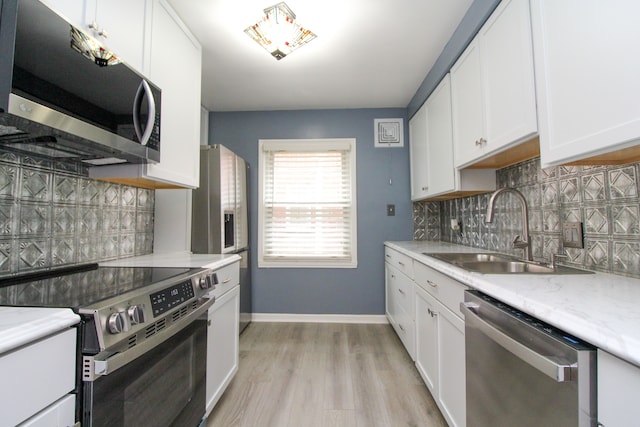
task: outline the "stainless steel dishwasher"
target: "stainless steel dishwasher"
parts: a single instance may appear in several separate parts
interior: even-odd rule
[[[596,426],[596,349],[588,344],[478,291],[465,291],[465,302],[460,305],[465,318],[467,427],[494,427],[498,426],[539,427]]]

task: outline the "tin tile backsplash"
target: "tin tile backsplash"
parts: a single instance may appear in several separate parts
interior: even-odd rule
[[[153,241],[153,216],[155,191],[94,180],[86,178],[86,171],[81,167],[0,151],[0,277],[26,272],[79,263],[86,263],[151,253]]]
[[[600,271],[636,277],[640,277],[640,164],[631,164],[620,166],[563,166],[545,169],[541,169],[539,159],[534,159],[497,171],[497,187],[511,187],[520,191],[527,201],[529,212],[529,228],[532,244],[532,253],[535,260],[548,261],[553,253],[564,250],[569,258],[562,260],[564,264]],[[440,240],[522,256],[522,250],[510,248],[515,235],[522,235],[520,202],[510,194],[502,194],[496,201],[496,215],[494,221],[488,225],[485,221],[487,206],[491,193],[468,197],[439,202],[421,202],[413,204],[414,240]],[[562,248],[562,225],[566,222],[583,222],[584,248]],[[453,231],[450,226],[451,218],[458,218],[462,223],[462,231]]]

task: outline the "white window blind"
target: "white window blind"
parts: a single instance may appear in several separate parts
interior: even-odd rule
[[[261,184],[259,226],[261,236],[259,266],[264,267],[357,267],[356,243],[355,140],[351,139],[325,140],[260,140]]]

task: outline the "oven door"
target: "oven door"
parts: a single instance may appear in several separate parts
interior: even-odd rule
[[[195,427],[200,423],[205,414],[206,343],[207,323],[206,317],[200,317],[179,332],[141,356],[114,371],[100,377],[91,382],[84,382],[84,426],[123,426],[176,426]]]

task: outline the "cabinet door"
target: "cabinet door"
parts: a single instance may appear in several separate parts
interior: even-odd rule
[[[517,141],[527,139],[537,133],[537,123],[532,43],[529,4],[528,0],[504,0],[481,29],[479,36],[483,85],[483,97],[485,109],[486,135],[487,142],[484,148],[485,152],[491,152]]]
[[[93,37],[141,73],[144,71],[145,49],[145,42],[148,38],[146,32],[148,28],[146,24],[147,7],[152,0],[45,0],[46,4],[70,21],[77,27]],[[90,28],[95,24],[95,29]]]
[[[419,200],[425,198],[428,194],[429,187],[428,176],[428,168],[427,164],[428,160],[427,143],[427,106],[424,104],[409,121],[410,145],[411,187],[411,197],[413,201]]]
[[[207,417],[215,405],[237,371],[238,367],[239,341],[239,292],[240,288],[237,284],[235,287],[219,298],[209,310],[208,315],[207,357],[206,394],[206,411]]]
[[[456,188],[454,163],[453,158],[452,118],[451,107],[451,98],[450,77],[448,73],[426,101],[427,111],[427,170],[429,187],[428,191],[429,195],[436,195],[452,191]]]
[[[438,397],[443,414],[450,426],[462,427],[466,425],[465,341],[464,336],[464,321],[455,315],[445,307],[438,303],[438,340],[439,364]]]
[[[385,263],[385,312],[390,323],[393,325],[394,310],[393,301],[393,276],[393,269],[389,265]]]
[[[637,19],[640,14],[640,2],[619,0],[607,2],[571,0],[560,1],[546,0],[532,0],[532,12],[537,96],[539,105],[541,161],[544,167],[581,159],[637,144],[640,137],[640,104],[638,96],[640,92],[640,55],[636,54],[640,37],[640,27]]]
[[[199,44],[188,32],[175,13],[164,0],[159,0],[153,8],[151,58],[150,59],[150,79],[162,88],[161,158],[160,163],[146,166],[146,177],[195,188],[199,184],[199,175],[200,88],[201,84],[201,49]]]
[[[145,41],[149,38],[145,32],[149,28],[146,26],[147,6],[152,0],[93,0],[94,8],[92,17],[91,8],[87,7],[86,26],[95,22],[100,32],[107,36],[102,38],[97,34],[93,34],[106,46],[141,73],[145,70]]]
[[[438,363],[437,312],[434,299],[429,294],[419,287],[416,287],[416,367],[427,386],[436,400],[437,398],[438,386]]]
[[[637,404],[640,400],[640,368],[601,350],[598,350],[597,358],[598,392],[598,422],[604,427],[620,427],[634,425],[640,417],[640,408]]]
[[[451,70],[452,119],[453,123],[453,134],[455,166],[459,167],[481,156],[483,152],[482,147],[483,143],[486,139],[484,128],[482,82],[480,71],[480,53],[477,40],[474,40],[454,65]]]
[[[89,10],[93,10],[93,4],[95,0],[43,0],[42,2],[68,20],[77,27],[83,30],[88,30],[89,23],[86,22],[86,16],[90,13]]]

